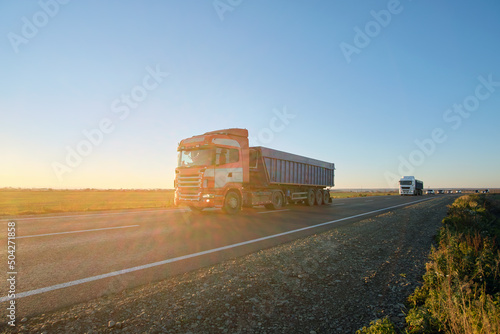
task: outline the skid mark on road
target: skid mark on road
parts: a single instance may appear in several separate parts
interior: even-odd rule
[[[246,241],[221,247],[186,255],[134,267],[99,275],[50,286],[16,294],[16,299],[44,293],[60,289],[78,285],[124,274],[159,266],[180,261],[205,255],[258,242],[283,236],[335,223],[372,214],[381,212],[395,208],[410,205],[429,200],[430,199],[423,199],[406,203],[405,203],[371,211],[343,218],[314,225],[301,228],[272,235]],[[5,302],[11,300],[8,296],[0,297],[0,302]]]

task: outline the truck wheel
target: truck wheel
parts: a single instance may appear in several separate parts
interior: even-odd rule
[[[313,206],[315,202],[315,194],[314,189],[309,189],[307,196],[307,199],[305,201],[306,205],[311,206]]]
[[[268,209],[279,210],[283,205],[283,197],[280,191],[276,191],[272,193],[271,198],[271,202],[273,203],[267,204],[264,206]]]
[[[323,204],[325,205],[329,204],[330,199],[330,195],[328,190],[323,190]]]
[[[241,209],[241,200],[238,194],[234,191],[229,191],[226,195],[222,209],[225,213],[230,214],[237,214]]]
[[[321,189],[317,189],[316,192],[315,196],[316,198],[315,197],[316,203],[316,205],[322,205],[323,201],[323,191]]]

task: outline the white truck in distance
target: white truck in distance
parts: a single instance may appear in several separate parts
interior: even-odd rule
[[[400,179],[399,183],[400,185],[399,189],[399,192],[401,196],[407,195],[411,195],[415,196],[419,195],[423,195],[423,182],[419,180],[415,179],[415,177],[413,176],[404,176]]]

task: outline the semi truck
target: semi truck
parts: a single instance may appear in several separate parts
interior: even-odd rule
[[[331,203],[329,188],[334,186],[335,164],[260,146],[249,147],[248,130],[236,128],[208,132],[182,140],[178,146],[178,165],[175,170],[174,186],[175,190],[174,204],[187,206],[193,211],[200,211],[206,208],[220,208],[228,214],[236,214],[243,208],[263,205],[268,209],[278,210],[287,204],[304,203],[311,206]]]
[[[423,195],[423,190],[424,186],[422,181],[418,180],[413,176],[403,176],[400,180],[399,182],[400,186],[399,188],[399,192],[401,196],[407,195],[411,195],[415,196],[419,195]]]

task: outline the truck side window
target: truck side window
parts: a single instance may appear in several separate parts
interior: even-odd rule
[[[219,158],[219,164],[222,165],[226,164],[227,162],[227,150],[222,150],[222,151]]]
[[[216,165],[225,165],[223,164],[238,162],[239,160],[239,153],[238,149],[217,148],[216,151]]]
[[[257,164],[258,152],[255,150],[250,150],[249,155],[249,167],[252,168],[257,168]]]
[[[239,160],[239,151],[236,149],[229,149],[229,161],[227,162],[231,163],[238,162]]]

